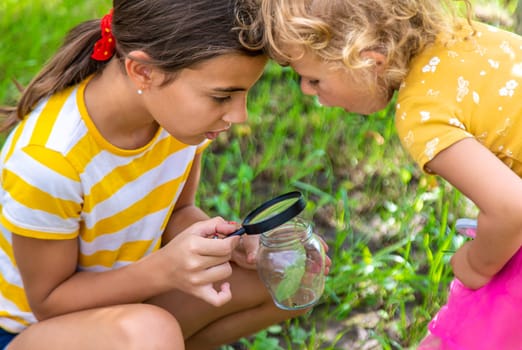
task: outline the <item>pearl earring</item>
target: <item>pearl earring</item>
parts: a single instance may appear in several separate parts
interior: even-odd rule
[[[143,90],[142,89],[138,89],[137,91],[138,95],[142,95],[143,94]]]

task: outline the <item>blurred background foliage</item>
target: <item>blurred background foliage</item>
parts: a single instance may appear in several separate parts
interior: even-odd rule
[[[427,322],[445,301],[447,288],[452,275],[448,263],[452,253],[465,239],[454,234],[455,218],[476,216],[476,207],[439,178],[422,174],[400,147],[393,125],[394,106],[365,117],[334,108],[322,108],[313,97],[301,95],[296,75],[290,70],[269,62],[261,79],[248,97],[250,117],[247,123],[234,126],[229,134],[220,136],[206,152],[198,202],[208,213],[239,221],[253,208],[269,198],[290,190],[301,190],[307,199],[307,207],[303,216],[313,222],[315,231],[327,240],[333,264],[321,302],[309,315],[270,328],[223,349],[407,349],[415,346],[425,333]],[[112,5],[106,0],[75,1],[71,0],[3,0],[0,5],[0,105],[13,105],[19,95],[13,80],[25,85],[55,51],[70,28],[81,21],[102,16]],[[518,1],[478,0],[474,2],[476,18],[510,30],[517,31]]]

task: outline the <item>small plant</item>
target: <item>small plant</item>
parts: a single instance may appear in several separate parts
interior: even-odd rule
[[[281,301],[285,301],[292,298],[296,293],[299,290],[302,279],[305,273],[305,267],[306,253],[303,247],[300,251],[294,251],[294,259],[293,263],[288,265],[284,270],[282,274],[283,278],[277,286],[275,290],[276,299]],[[291,300],[289,303],[291,304]]]

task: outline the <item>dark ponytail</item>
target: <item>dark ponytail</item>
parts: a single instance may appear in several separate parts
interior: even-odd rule
[[[35,104],[43,98],[80,82],[90,75],[102,69],[105,62],[94,61],[90,57],[94,43],[101,37],[100,26],[100,19],[92,20],[82,23],[71,30],[66,37],[63,44],[54,56],[50,59],[39,73],[29,84],[25,89],[17,105],[16,118],[11,117],[6,120],[6,124],[1,126],[1,130],[6,130],[32,110]]]

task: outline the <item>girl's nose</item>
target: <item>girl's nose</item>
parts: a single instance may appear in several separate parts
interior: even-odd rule
[[[245,100],[240,102],[235,105],[231,109],[223,119],[224,120],[231,123],[241,123],[245,122],[248,118],[246,99]]]
[[[316,91],[315,90],[309,82],[308,80],[304,79],[300,79],[300,87],[304,95],[316,95]]]

